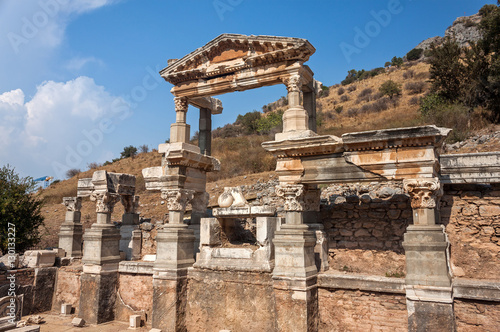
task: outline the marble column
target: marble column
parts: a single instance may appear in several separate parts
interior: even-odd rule
[[[212,124],[211,117],[211,110],[206,108],[200,108],[199,131],[199,145],[201,153],[207,155],[211,155],[211,128]]]
[[[276,194],[284,199],[284,208],[286,215],[286,224],[282,225],[280,230],[276,231],[273,242],[275,247],[275,267],[273,271],[273,276],[278,324],[279,330],[288,331],[317,331],[318,325],[317,271],[314,250],[316,243],[315,232],[308,229],[308,225],[304,224],[304,209],[305,205],[304,198],[305,190],[302,184],[285,184],[276,187]]]
[[[437,224],[439,217],[438,205],[439,199],[442,195],[442,185],[438,178],[419,178],[403,180],[405,191],[411,196],[411,205],[413,212],[413,225],[408,226],[407,231],[404,236],[403,246],[405,250],[407,275],[406,280],[406,292],[408,312],[409,331],[437,330],[444,331],[455,331],[451,278],[447,260],[447,250],[449,245],[443,226]]]
[[[186,122],[186,114],[188,110],[188,99],[185,97],[175,97],[174,100],[175,104],[176,118],[176,122],[171,125],[170,136],[170,142],[175,143],[179,142],[188,143],[190,139],[190,126]]]
[[[82,197],[63,197],[63,203],[67,209],[65,217],[65,221],[61,224],[59,236],[59,247],[65,250],[67,257],[82,257],[83,229],[81,222],[81,207]]]
[[[97,222],[92,225],[90,229],[87,229],[83,237],[84,241],[84,251],[82,260],[83,266],[83,272],[81,276],[81,287],[79,309],[79,316],[89,323],[94,324],[98,324],[114,320],[114,308],[116,297],[116,289],[118,281],[118,266],[120,259],[119,251],[120,231],[111,223],[111,217],[115,204],[120,200],[120,196],[115,193],[103,192],[95,192],[91,194],[91,200],[96,202]]]
[[[140,260],[141,256],[141,246],[142,234],[138,227],[139,223],[139,215],[137,212],[139,204],[139,196],[129,195],[122,195],[121,198],[122,205],[124,206],[124,213],[122,216],[122,223],[120,229],[120,251],[125,252],[126,260]]]
[[[186,327],[185,317],[187,301],[187,269],[194,264],[194,243],[195,239],[194,232],[183,221],[185,210],[188,203],[193,199],[194,191],[183,189],[167,189],[162,191],[162,198],[166,200],[169,211],[169,222],[157,231],[157,256],[154,264],[153,285],[153,303],[152,326],[166,331],[184,331]]]
[[[302,82],[302,77],[298,74],[294,74],[283,79],[283,81],[287,88],[288,92],[288,108],[283,115],[283,132],[276,135],[276,140],[281,140],[299,136],[303,133],[309,132],[309,116],[303,105]]]

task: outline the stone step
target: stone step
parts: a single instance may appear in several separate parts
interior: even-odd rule
[[[32,326],[28,326],[17,328],[15,328],[11,330],[8,331],[11,332],[40,332],[40,326],[38,325],[34,325]]]
[[[16,327],[16,323],[12,323],[8,321],[12,318],[7,316],[8,317],[4,317],[0,318],[0,332],[7,331],[8,331]]]

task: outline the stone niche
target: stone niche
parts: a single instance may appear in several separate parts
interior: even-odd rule
[[[212,211],[215,218],[201,218],[200,249],[194,267],[203,269],[245,271],[260,271],[271,272],[274,266],[274,247],[272,241],[275,231],[279,229],[283,220],[274,216],[276,211],[274,207],[260,206],[246,206],[242,207],[217,208]],[[245,227],[241,225],[249,220],[251,227]],[[251,232],[253,227],[256,232]]]

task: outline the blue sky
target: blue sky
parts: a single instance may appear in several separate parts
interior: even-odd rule
[[[90,162],[102,162],[118,157],[125,146],[146,144],[152,149],[169,137],[170,124],[176,120],[171,86],[157,74],[171,58],[180,58],[223,33],[288,36],[308,39],[317,51],[307,63],[315,73],[315,78],[329,86],[340,82],[350,69],[370,69],[381,66],[395,55],[402,56],[424,39],[443,34],[457,17],[476,13],[484,4],[497,1],[399,0],[379,1],[315,0],[309,1],[287,0],[40,0],[0,0],[0,166],[8,163],[24,176],[65,178],[65,171],[70,168],[85,170]],[[219,96],[224,106],[223,114],[212,117],[214,128],[233,122],[238,115],[257,109],[287,93],[284,85]],[[198,110],[190,107],[188,117],[192,135],[198,128]]]

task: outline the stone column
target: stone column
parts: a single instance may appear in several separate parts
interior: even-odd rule
[[[126,253],[126,260],[140,260],[141,256],[141,248],[142,232],[138,229],[139,219],[139,214],[137,212],[139,204],[139,196],[129,195],[122,195],[121,200],[125,211],[122,217],[122,224],[120,228],[120,250]]]
[[[192,208],[191,217],[191,222],[189,228],[193,230],[195,237],[195,241],[194,246],[195,254],[199,252],[200,242],[200,228],[201,218],[207,217],[207,210],[209,199],[209,194],[206,192],[195,192],[191,204]]]
[[[308,125],[309,129],[315,132],[317,131],[317,127],[316,106],[316,95],[315,82],[313,79],[313,89],[310,91],[303,92],[303,104],[309,118]]]
[[[89,323],[94,324],[100,324],[114,319],[114,309],[116,297],[116,289],[118,281],[118,266],[120,259],[119,250],[120,232],[111,222],[111,216],[114,206],[120,199],[118,194],[106,192],[94,192],[91,196],[91,200],[96,202],[97,220],[85,233],[83,237],[84,241],[84,251],[82,260],[83,266],[83,272],[81,276],[81,287],[79,309],[79,316]]]
[[[63,203],[67,208],[65,220],[61,225],[59,236],[59,247],[65,250],[67,257],[82,257],[83,229],[81,222],[81,211],[80,213],[82,197],[63,197]]]
[[[190,138],[190,126],[186,122],[186,114],[188,110],[188,99],[185,97],[175,97],[174,100],[175,104],[176,118],[176,122],[171,125],[170,140],[171,143],[175,143],[180,142],[188,143]]]
[[[303,106],[302,83],[302,77],[298,74],[294,74],[283,79],[284,84],[287,86],[288,94],[288,108],[283,115],[283,132],[276,135],[276,140],[282,140],[299,136],[304,133],[309,131],[309,117],[307,112]]]
[[[314,251],[315,253],[315,261],[318,271],[325,271],[329,269],[328,256],[328,236],[324,229],[324,226],[320,219],[319,213],[320,211],[320,198],[321,192],[317,185],[308,185],[305,187],[304,200],[304,223],[308,225],[310,230],[315,231],[316,243]]]
[[[437,208],[439,199],[442,194],[442,186],[438,178],[420,178],[403,180],[405,191],[411,196],[411,204],[413,211],[413,225],[409,225],[404,237],[403,246],[405,250],[407,275],[406,280],[406,292],[408,312],[409,331],[439,330],[444,331],[455,331],[451,278],[448,268],[447,255],[448,242],[442,225],[435,224],[439,217]]]
[[[201,153],[207,155],[211,155],[211,110],[206,108],[200,108],[199,131],[199,145]]]
[[[275,236],[273,241],[275,248],[275,266],[273,275],[279,331],[317,331],[318,325],[317,271],[315,260],[314,250],[316,239],[314,232],[309,230],[307,225],[303,223],[304,211],[305,204],[304,199],[305,190],[302,184],[286,184],[277,186],[276,191],[277,195],[285,199],[284,208],[286,212],[286,224],[282,225],[280,230],[275,232]]]
[[[193,230],[188,228],[187,224],[183,223],[183,218],[186,206],[193,198],[194,191],[183,189],[168,189],[162,191],[162,198],[166,200],[169,211],[169,223],[158,230],[157,239],[157,254],[154,266],[153,285],[153,311],[152,326],[167,331],[186,331],[185,319],[187,299],[187,269],[194,264],[194,244],[195,238]]]

